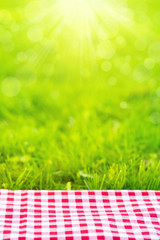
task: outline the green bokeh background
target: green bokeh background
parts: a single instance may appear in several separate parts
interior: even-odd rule
[[[148,0],[110,1],[112,11],[107,10],[108,0],[102,1],[104,8],[98,6],[101,1],[97,1],[96,9],[92,9],[92,18],[78,11],[78,3],[70,10],[65,3],[63,10],[60,8],[59,1],[30,1],[6,0],[0,4],[0,160],[0,188],[21,189],[160,189],[159,163],[160,155],[160,83],[159,79],[160,69],[160,18],[159,14],[160,4],[159,0]],[[70,14],[65,15],[65,8]]]

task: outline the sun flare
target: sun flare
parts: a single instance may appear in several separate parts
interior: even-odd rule
[[[69,1],[63,0],[59,0],[57,3],[57,9],[59,14],[61,14],[62,18],[66,23],[70,23],[72,27],[78,28],[78,27],[82,26],[82,22],[86,24],[90,23],[91,24],[95,25],[97,21],[103,21],[104,24],[109,26],[111,22],[115,22],[119,23],[126,22],[124,23],[129,22],[129,16],[127,7],[124,3],[124,1],[118,1],[110,0],[112,1],[98,0],[67,0]]]
[[[28,20],[31,22],[31,26],[28,32],[28,37],[31,41],[43,44],[44,48],[41,59],[38,64],[40,65],[51,53],[50,49],[54,48],[54,51],[57,52],[57,61],[61,62],[62,60],[67,62],[67,68],[70,73],[74,70],[74,72],[78,73],[83,71],[83,74],[87,76],[91,71],[90,67],[98,60],[103,59],[108,61],[110,59],[115,55],[117,42],[122,46],[125,42],[123,36],[121,36],[121,29],[125,28],[130,32],[132,28],[129,26],[133,23],[132,12],[127,5],[126,0],[58,0],[53,2],[53,0],[39,0],[33,2],[28,5],[25,12]],[[105,62],[102,68],[106,70],[111,68],[111,64]],[[87,65],[89,69],[85,70]]]

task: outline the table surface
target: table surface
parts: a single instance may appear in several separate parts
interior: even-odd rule
[[[138,239],[149,240],[160,239],[160,191],[133,191],[129,190],[119,191],[30,191],[20,191],[0,190],[0,239],[31,239],[74,240],[92,240],[96,239],[101,240],[105,239],[110,240],[133,240]]]

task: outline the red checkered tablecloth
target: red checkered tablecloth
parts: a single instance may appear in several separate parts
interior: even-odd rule
[[[0,239],[30,239],[75,240],[101,240],[105,239],[110,240],[133,240],[138,239],[149,240],[160,239],[160,192],[156,191],[18,191],[0,190]]]

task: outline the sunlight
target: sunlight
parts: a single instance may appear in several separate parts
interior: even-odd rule
[[[101,60],[105,61],[99,64],[104,72],[110,72],[113,66],[108,61],[114,57],[116,52],[117,46],[121,45],[121,47],[125,46],[125,39],[122,33],[123,28],[130,32],[135,30],[131,26],[133,22],[132,15],[132,10],[127,5],[127,0],[45,0],[38,0],[28,4],[25,10],[25,15],[31,24],[29,27],[27,36],[30,41],[34,43],[39,43],[43,44],[43,50],[38,61],[40,67],[52,52],[50,50],[54,48],[55,53],[57,53],[57,61],[66,61],[66,67],[70,73],[74,71],[73,75],[80,72],[80,75],[88,76],[92,70],[91,68],[95,68],[96,62]],[[51,55],[55,58],[55,54]],[[49,66],[53,66],[51,62]]]
[[[57,0],[57,3],[53,7],[54,11],[53,16],[54,21],[55,17],[60,18],[60,24],[56,27],[60,30],[60,28],[67,38],[70,35],[66,31],[67,28],[72,36],[76,36],[82,40],[87,38],[90,43],[96,39],[99,41],[101,39],[108,39],[116,36],[120,27],[123,26],[128,27],[131,21],[131,13],[126,5],[126,1],[122,0],[109,0],[111,1],[99,0]]]
[[[72,19],[76,19],[81,21],[81,18],[88,17],[92,14],[91,6],[89,1],[81,0],[70,0],[68,1],[64,0],[60,0],[59,3],[59,10],[63,13],[65,18]]]

